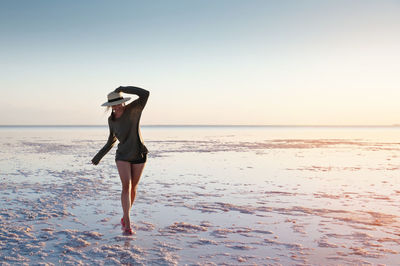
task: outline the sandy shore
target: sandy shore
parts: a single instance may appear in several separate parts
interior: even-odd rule
[[[400,258],[400,180],[398,176],[400,168],[400,142],[353,136],[349,138],[303,138],[266,138],[250,135],[237,137],[235,132],[204,132],[205,137],[190,137],[190,132],[183,135],[171,134],[166,137],[163,132],[147,132],[146,144],[151,152],[139,187],[138,196],[131,216],[136,235],[123,236],[119,223],[122,213],[120,205],[120,183],[114,163],[114,150],[96,167],[89,164],[90,159],[105,142],[105,131],[75,132],[71,129],[56,134],[50,130],[15,132],[7,129],[0,132],[0,170],[0,265],[27,264],[31,265],[84,264],[111,265],[115,264],[172,265],[211,265],[215,264],[238,265],[260,264],[265,265],[394,265]]]

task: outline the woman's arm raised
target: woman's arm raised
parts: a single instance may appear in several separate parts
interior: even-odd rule
[[[138,99],[131,103],[131,104],[135,102],[139,104],[144,108],[145,104],[146,105],[150,92],[144,89],[138,87],[132,86],[121,86],[116,89],[115,88],[115,92],[120,92],[130,94],[138,95],[139,97],[139,99]]]

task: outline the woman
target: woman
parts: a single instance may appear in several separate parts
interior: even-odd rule
[[[121,200],[123,215],[121,222],[125,233],[130,234],[134,234],[130,225],[129,213],[135,199],[136,195],[137,186],[146,162],[148,151],[142,141],[139,128],[139,123],[141,115],[149,96],[149,91],[137,87],[129,86],[127,87],[119,87],[112,92],[108,94],[108,101],[101,106],[112,107],[112,113],[108,119],[108,123],[110,132],[107,142],[103,148],[96,154],[92,160],[93,165],[97,165],[105,154],[112,148],[118,138],[119,142],[115,159],[122,185]],[[127,97],[122,97],[122,93],[134,94],[140,97],[126,106],[125,103],[131,98]]]

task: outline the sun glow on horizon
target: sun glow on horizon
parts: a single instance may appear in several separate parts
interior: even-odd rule
[[[56,3],[44,0],[34,4],[28,1],[0,4],[0,24],[3,31],[0,53],[4,70],[1,75],[0,88],[3,96],[0,100],[0,124],[104,124],[107,116],[99,106],[104,100],[108,92],[121,85],[133,85],[143,87],[152,92],[142,118],[142,124],[239,124],[284,125],[385,125],[400,124],[400,107],[397,102],[400,97],[400,34],[400,4],[394,1],[347,1],[323,2],[313,0],[272,2],[266,1],[210,1],[205,5],[195,2],[170,1],[166,3],[150,4],[137,1],[126,1],[119,6],[104,2],[93,7],[91,0],[84,3]],[[19,20],[17,14],[24,15],[25,21]]]

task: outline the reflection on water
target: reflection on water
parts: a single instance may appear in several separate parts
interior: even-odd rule
[[[0,128],[0,192],[0,260],[11,264],[49,262],[54,263],[125,264],[187,264],[206,263],[291,265],[298,264],[390,264],[399,258],[400,181],[398,177],[400,165],[400,132],[398,127],[183,127],[142,127],[142,134],[150,153],[132,213],[136,235],[128,237],[122,235],[119,222],[122,213],[120,205],[120,183],[114,161],[115,147],[97,167],[90,164],[90,159],[105,143],[108,135],[107,127],[8,128]]]

